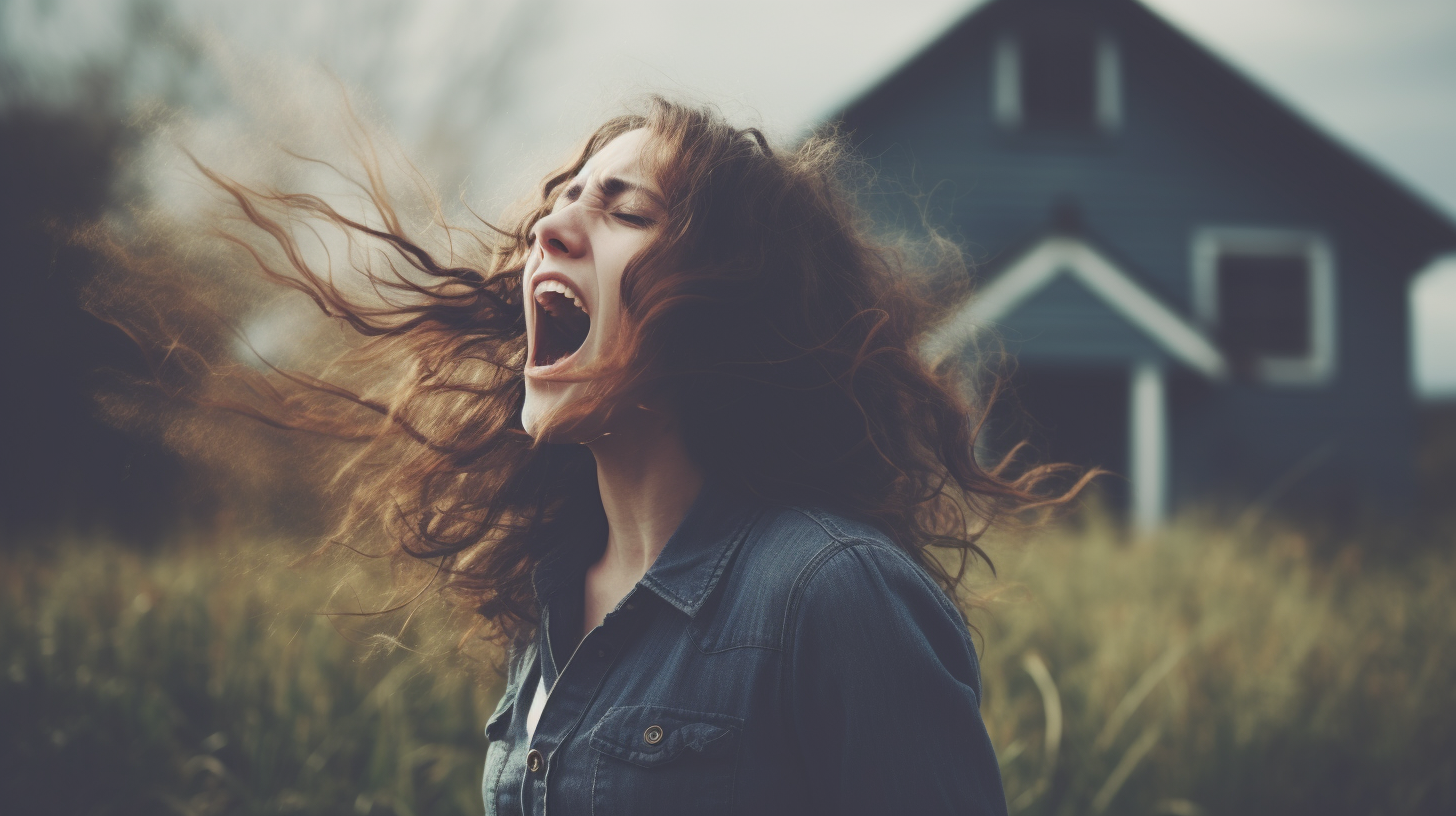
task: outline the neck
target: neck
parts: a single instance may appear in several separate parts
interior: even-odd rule
[[[608,542],[601,564],[614,571],[640,577],[649,569],[685,516],[703,486],[703,474],[690,459],[676,423],[656,412],[638,411],[623,426],[588,444],[596,460],[599,489],[608,524]]]

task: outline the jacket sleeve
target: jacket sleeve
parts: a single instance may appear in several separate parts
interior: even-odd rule
[[[801,750],[810,791],[825,814],[915,814],[919,816],[1007,813],[997,760],[979,712],[980,680],[976,655],[965,622],[947,597],[921,568],[889,545],[852,544],[832,552],[804,578],[796,601],[790,608],[786,690],[791,720]]]

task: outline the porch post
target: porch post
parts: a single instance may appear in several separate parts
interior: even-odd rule
[[[1166,393],[1163,367],[1159,362],[1146,360],[1135,363],[1130,373],[1129,410],[1129,473],[1131,484],[1131,520],[1138,531],[1148,531],[1160,525],[1165,518],[1167,494],[1167,438]]]

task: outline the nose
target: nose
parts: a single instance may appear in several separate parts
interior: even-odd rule
[[[538,250],[543,256],[552,256],[568,258],[578,258],[585,254],[586,242],[577,217],[572,211],[578,208],[569,205],[547,215],[537,222],[534,230]]]

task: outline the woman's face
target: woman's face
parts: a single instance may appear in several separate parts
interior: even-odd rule
[[[529,355],[525,373],[525,398],[522,418],[526,432],[536,436],[550,415],[580,398],[589,386],[580,373],[604,358],[621,331],[620,285],[625,267],[651,240],[665,212],[661,193],[647,171],[642,157],[651,137],[641,128],[618,136],[596,153],[562,191],[551,213],[537,221],[523,277],[525,312]],[[564,432],[572,439],[553,437],[553,441],[585,441],[610,429],[593,427]]]

